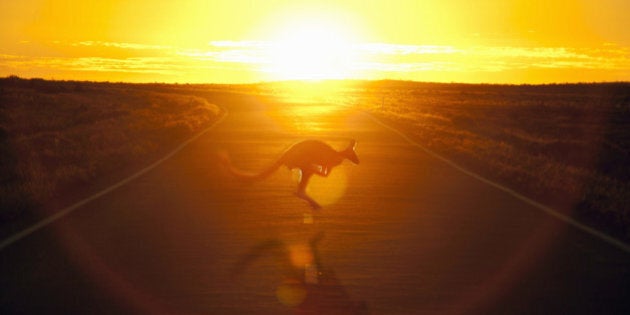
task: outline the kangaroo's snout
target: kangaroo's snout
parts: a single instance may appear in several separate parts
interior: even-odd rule
[[[350,152],[352,153],[348,158],[349,160],[358,165],[360,161],[359,161],[358,157],[354,151]]]

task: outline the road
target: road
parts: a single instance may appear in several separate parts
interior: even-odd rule
[[[283,104],[268,98],[234,94],[207,94],[209,101],[225,107],[230,113],[223,122],[153,170],[0,251],[0,313],[129,314],[139,313],[224,314],[360,313],[385,314],[630,314],[630,254],[552,217],[537,208],[457,170],[408,143],[404,138],[380,125],[361,112],[318,104]],[[218,163],[217,152],[228,151],[235,165],[247,170],[261,169],[287,146],[303,138],[321,139],[340,149],[352,138],[358,141],[359,166],[347,162],[334,169],[329,178],[313,181],[311,195],[326,205],[320,210],[312,211],[307,203],[295,196],[295,174],[283,168],[265,181],[246,185],[230,178]]]

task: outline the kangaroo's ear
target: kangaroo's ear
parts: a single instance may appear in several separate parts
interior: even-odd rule
[[[350,148],[354,150],[356,146],[357,142],[355,139],[351,139],[349,144],[348,148]]]
[[[348,147],[345,151],[345,154],[346,158],[356,164],[359,164],[359,160],[357,155],[355,151],[356,144],[356,140],[352,139]]]

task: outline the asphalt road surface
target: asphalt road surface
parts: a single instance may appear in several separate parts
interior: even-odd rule
[[[508,194],[459,171],[409,144],[404,138],[378,124],[361,112],[318,104],[284,104],[253,95],[207,94],[209,101],[225,107],[230,114],[221,123],[155,169],[0,251],[0,314],[124,314],[129,313],[240,314],[630,314],[630,254],[577,229]],[[341,150],[350,138],[358,141],[359,166],[347,161],[333,170],[329,178],[316,178],[311,184],[311,195],[325,206],[315,211],[295,195],[296,175],[283,167],[265,181],[246,185],[230,177],[220,165],[217,152],[228,152],[236,166],[249,171],[261,170],[291,144],[306,138],[322,140]]]

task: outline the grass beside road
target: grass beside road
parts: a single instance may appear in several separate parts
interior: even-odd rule
[[[132,170],[148,164],[176,146],[182,141],[210,125],[221,114],[218,107],[197,96],[175,93],[159,86],[151,87],[129,84],[48,81],[37,79],[26,80],[14,77],[0,79],[0,226],[24,217],[35,217],[34,209],[41,208],[52,201],[78,195],[113,183],[130,174]]]
[[[364,85],[360,93],[346,95],[355,103],[400,129],[430,149],[473,171],[513,189],[533,199],[575,216],[586,223],[626,241],[630,239],[630,139],[627,127],[630,123],[630,84],[623,83],[526,86],[431,84],[396,82],[375,82]]]

